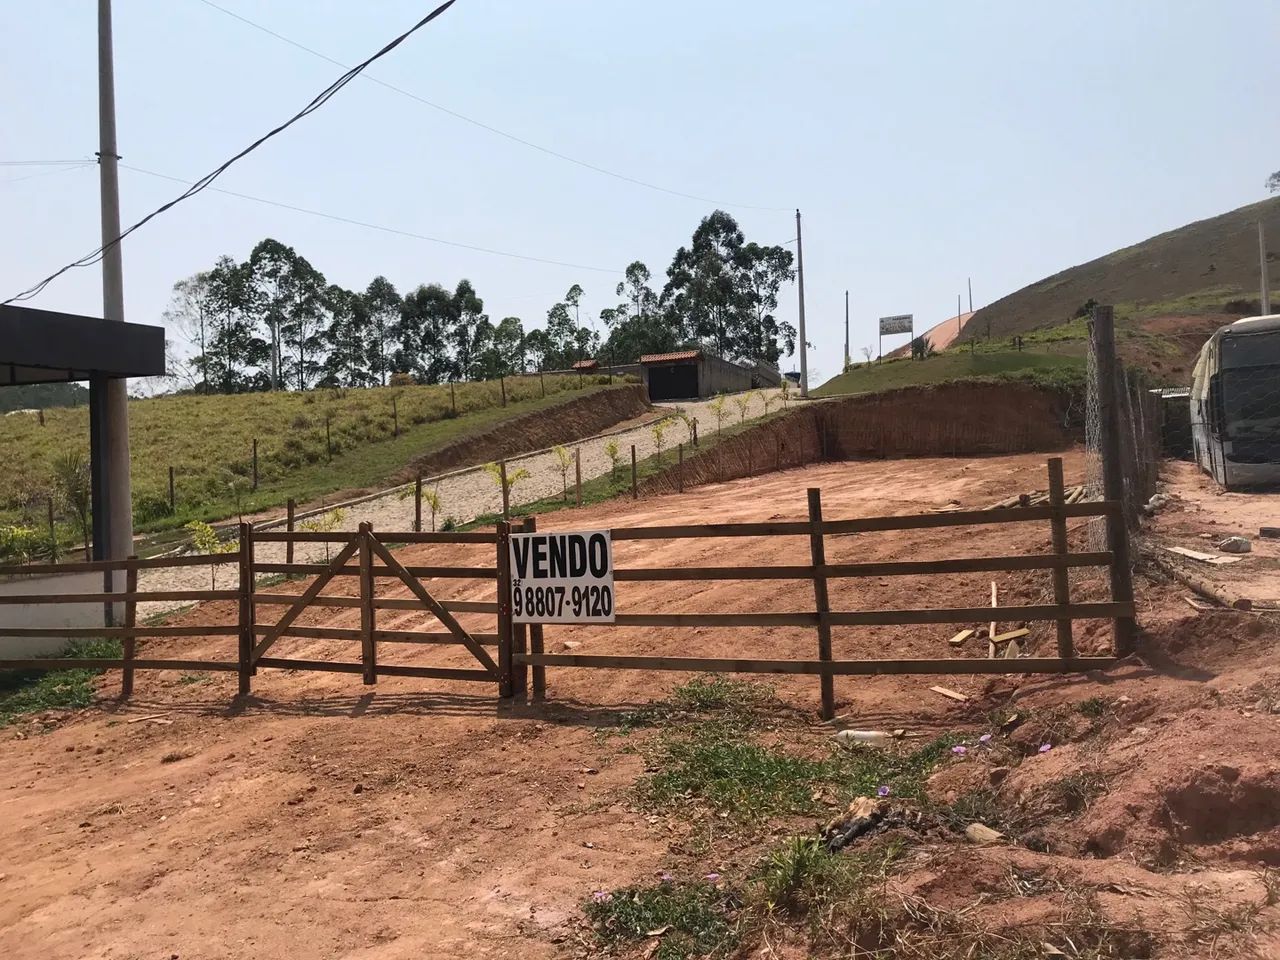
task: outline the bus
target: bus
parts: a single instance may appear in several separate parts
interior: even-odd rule
[[[1205,344],[1194,369],[1190,398],[1190,411],[1195,461],[1226,490],[1280,483],[1280,313],[1238,320],[1217,330]]]

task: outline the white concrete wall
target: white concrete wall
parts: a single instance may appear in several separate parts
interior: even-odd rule
[[[71,604],[0,604],[0,628],[103,627],[103,603],[75,603]],[[95,593],[103,591],[103,573],[74,573],[40,577],[0,578],[0,596]],[[0,637],[0,659],[19,659],[58,654],[66,648],[69,639],[56,637],[24,638]]]

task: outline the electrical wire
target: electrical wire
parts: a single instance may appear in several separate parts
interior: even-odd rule
[[[61,165],[54,169],[1,180],[0,183],[10,184],[86,168],[96,166],[96,161],[76,161],[75,165],[61,166]]]
[[[206,188],[235,163],[300,120],[319,109],[369,65],[394,50],[413,34],[427,25],[450,8],[457,0],[446,0],[428,14],[368,58],[346,72],[317,95],[299,112],[258,139],[188,187],[182,194],[153,211],[126,229],[118,236],[93,252],[66,265],[35,285],[3,302],[5,304],[31,299],[43,291],[51,282],[72,269],[91,265],[100,261],[106,250],[115,245],[153,219]]]
[[[615,179],[662,193],[719,207],[732,207],[759,211],[784,212],[791,209],[731,202],[717,200],[672,189],[611,170],[534,142],[458,112],[405,89],[366,73],[363,78],[418,102],[430,108],[536,151]],[[205,5],[300,50],[336,66],[345,67],[340,61],[209,0],[199,0]]]
[[[579,264],[495,249],[421,234],[291,204],[216,187],[209,187],[211,191],[234,197],[333,221],[391,234],[503,257],[588,271],[620,275],[623,271],[617,269]],[[183,179],[121,162],[122,169],[174,182],[185,183]]]
[[[76,165],[88,163],[94,163],[95,161],[84,159],[79,159],[75,160],[29,160],[7,161],[0,161],[0,167],[29,166],[47,166]]]

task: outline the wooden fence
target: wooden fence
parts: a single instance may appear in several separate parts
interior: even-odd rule
[[[813,588],[813,606],[776,612],[618,613],[613,624],[591,624],[593,628],[805,627],[816,631],[816,658],[795,660],[706,657],[545,653],[542,626],[513,624],[510,605],[509,535],[514,530],[534,531],[533,518],[483,531],[375,534],[369,524],[341,533],[257,532],[243,523],[235,553],[193,557],[0,568],[0,575],[124,569],[128,580],[124,593],[0,597],[0,603],[123,603],[126,612],[123,626],[107,628],[3,630],[0,636],[104,636],[124,639],[123,657],[112,660],[50,659],[0,660],[0,666],[45,669],[91,666],[122,669],[127,696],[137,669],[229,670],[239,673],[239,693],[247,694],[258,667],[355,673],[370,685],[381,675],[496,682],[501,698],[524,695],[531,675],[534,699],[545,697],[547,667],[807,674],[820,677],[823,716],[833,715],[835,675],[1038,673],[1077,672],[1106,666],[1128,653],[1135,611],[1128,568],[1113,551],[1071,553],[1067,540],[1068,519],[1101,516],[1118,537],[1126,536],[1118,502],[1066,504],[1061,459],[1049,460],[1049,503],[1035,507],[834,520],[824,519],[820,490],[808,490],[808,519],[793,521],[613,528],[613,541],[759,537],[804,539],[809,547],[809,563],[763,566],[639,567],[615,569],[615,581],[809,581]],[[951,624],[1012,620],[1056,623],[1056,655],[1021,658],[835,659],[832,652],[832,628],[852,626]],[[828,585],[834,579],[1049,570],[1053,603],[949,608],[832,610]],[[1028,555],[831,563],[825,557],[828,536],[1030,522],[1047,524],[1052,552]],[[136,604],[164,600],[234,600],[239,620],[232,626],[137,626]],[[139,569],[237,563],[240,583],[234,590],[138,591]],[[236,657],[217,661],[138,658],[135,645],[138,638],[236,636]],[[493,548],[494,565],[403,565],[386,543],[484,545]],[[454,644],[467,650],[476,663],[467,667],[381,664],[378,651],[385,644]],[[270,655],[273,645],[287,637],[358,642],[359,660],[309,660]],[[1115,638],[1112,656],[1078,657],[1074,645],[1073,620],[1112,618]],[[265,562],[255,556],[256,543],[329,544],[338,552],[326,562]],[[1080,602],[1071,598],[1068,571],[1080,567],[1108,567],[1111,598],[1104,602]],[[430,583],[439,580],[468,580],[494,584],[494,600],[438,599]],[[444,629],[380,629],[378,611],[424,611]],[[359,609],[359,627],[299,625],[302,613],[317,608]],[[256,587],[259,577],[314,577],[300,592]],[[493,632],[465,630],[454,614],[493,615]],[[325,594],[334,578],[357,578],[356,595]],[[380,580],[408,589],[409,597],[378,596]],[[263,614],[265,608],[284,608],[276,618]]]

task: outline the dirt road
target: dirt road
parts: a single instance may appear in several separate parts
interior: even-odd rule
[[[233,706],[234,677],[141,674],[134,699],[0,731],[0,941],[12,960],[148,957],[190,960],[579,957],[578,906],[594,892],[654,878],[661,872],[746,874],[759,850],[713,822],[695,832],[677,816],[646,816],[628,791],[647,763],[630,739],[598,737],[630,706],[661,696],[682,676],[552,668],[549,704],[500,706],[490,685],[385,678],[370,689],[351,676],[262,670],[247,703]],[[1195,942],[1182,946],[1187,890],[1211,890],[1215,909],[1263,898],[1257,865],[1280,864],[1280,780],[1274,772],[1280,725],[1254,702],[1280,690],[1276,626],[1242,614],[1195,615],[1175,591],[1140,580],[1145,657],[1100,676],[1029,679],[954,677],[944,682],[972,697],[964,704],[928,692],[934,677],[837,678],[838,711],[850,726],[908,730],[911,735],[978,729],[1013,712],[1030,719],[1016,734],[1031,756],[1006,776],[1002,804],[1020,803],[1083,768],[1107,784],[1082,813],[1038,813],[1039,854],[1023,847],[922,846],[903,867],[906,890],[1018,924],[1044,917],[1059,882],[1080,882],[1100,911],[1156,931],[1176,946],[1155,956],[1208,956]],[[550,528],[803,518],[806,486],[821,486],[828,518],[916,512],[956,501],[971,508],[1044,484],[1044,458],[1027,457],[829,464],[695,490],[683,496],[602,505],[555,516]],[[812,630],[547,628],[548,649],[576,640],[584,652],[813,656]],[[829,538],[830,562],[1044,551],[1048,524],[1005,524],[982,533],[962,529]],[[804,583],[620,583],[618,607],[629,611],[781,610],[813,600]],[[831,597],[835,609],[982,605],[988,575],[842,581]],[[836,656],[946,656],[946,627],[840,628]],[[724,541],[619,543],[619,565],[724,563]],[[944,768],[929,787],[941,798],[1002,781],[977,755]],[[734,563],[796,562],[806,544],[750,537],[733,543]],[[784,677],[775,684],[787,710],[816,717],[817,678]],[[385,661],[464,666],[468,657],[454,648],[385,647]],[[1050,590],[1044,572],[1000,575],[1002,600],[1033,603]],[[146,642],[143,653],[209,656],[234,639]],[[286,655],[350,659],[351,644],[291,639]],[[1084,699],[1105,705],[1105,734],[1082,733]],[[1077,632],[1082,651],[1105,649],[1108,628],[1096,623]],[[1274,906],[1256,915],[1256,945],[1273,949]],[[1010,874],[1055,878],[1030,893],[1008,894]],[[803,750],[823,751],[831,728],[805,726]],[[432,583],[447,596],[483,598],[482,585]],[[1031,649],[1052,648],[1051,625],[1034,626]],[[402,550],[414,563],[441,556],[438,546]],[[1097,596],[1101,580],[1080,577],[1076,597]],[[313,614],[346,627],[358,611]],[[232,621],[235,606],[211,604],[210,611]],[[1080,475],[1081,459],[1068,460],[1068,484]]]

